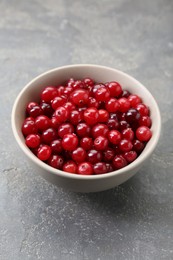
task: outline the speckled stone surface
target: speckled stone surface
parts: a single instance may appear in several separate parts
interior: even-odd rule
[[[122,0],[75,1],[59,0],[37,0],[33,1],[7,0],[0,0],[0,102],[1,106],[0,113],[1,122],[0,143],[0,259],[5,260],[45,259],[50,260],[94,260],[131,259],[138,260],[173,259],[173,112],[173,29],[173,1],[169,0],[138,1]],[[162,133],[159,144],[149,161],[136,176],[124,184],[112,190],[95,194],[76,194],[50,185],[34,172],[19,149],[13,137],[10,122],[10,114],[15,97],[27,82],[37,75],[53,67],[75,63],[91,63],[105,65],[120,69],[135,77],[147,86],[158,102],[162,116]]]

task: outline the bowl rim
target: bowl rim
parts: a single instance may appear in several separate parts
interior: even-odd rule
[[[132,170],[139,166],[144,161],[149,157],[155,148],[158,142],[160,136],[161,130],[161,117],[160,113],[159,108],[155,99],[147,88],[137,80],[133,77],[123,71],[106,66],[91,64],[72,64],[74,65],[69,65],[57,67],[49,70],[33,78],[30,82],[25,85],[19,93],[15,101],[12,109],[11,118],[12,130],[15,138],[18,144],[27,157],[32,161],[38,166],[47,171],[58,176],[71,179],[86,180],[92,180],[109,178],[120,175],[124,173]],[[38,159],[22,141],[17,131],[16,112],[20,98],[29,87],[33,83],[37,80],[43,77],[56,71],[72,68],[80,68],[82,67],[86,67],[101,69],[105,69],[119,74],[122,76],[130,79],[137,83],[137,85],[144,90],[145,90],[152,100],[154,105],[154,109],[157,116],[157,128],[153,137],[152,138],[152,145],[148,143],[147,151],[145,148],[137,159],[128,165],[121,169],[104,174],[92,175],[82,175],[65,172],[61,170],[53,168],[44,162]]]

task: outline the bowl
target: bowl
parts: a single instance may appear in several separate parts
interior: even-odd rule
[[[118,70],[104,66],[84,64],[77,65],[72,65],[55,68],[44,73],[35,78],[26,85],[19,94],[15,101],[12,111],[12,127],[15,138],[18,144],[26,156],[35,169],[35,172],[39,174],[48,181],[58,186],[77,192],[96,192],[106,190],[119,185],[131,178],[142,166],[150,156],[158,143],[161,129],[161,119],[158,106],[154,98],[148,90],[138,81],[132,77]],[[25,144],[25,140],[21,131],[21,127],[25,117],[25,109],[28,102],[33,101],[38,101],[41,90],[49,85],[58,85],[72,77],[76,79],[81,79],[85,77],[91,77],[97,82],[118,81],[122,86],[124,88],[128,90],[132,93],[140,96],[145,104],[149,106],[151,112],[152,126],[151,128],[152,132],[152,137],[147,144],[145,148],[138,158],[133,162],[125,167],[116,171],[109,173],[97,175],[89,175],[91,176],[73,174],[61,171],[54,168],[39,160],[30,150]]]

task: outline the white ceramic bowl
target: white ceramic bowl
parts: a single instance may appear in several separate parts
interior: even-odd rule
[[[18,96],[14,104],[12,112],[12,127],[14,135],[20,147],[34,167],[36,173],[38,173],[44,178],[55,185],[63,187],[76,192],[96,192],[106,190],[114,187],[126,181],[130,178],[140,169],[143,164],[150,156],[156,146],[159,139],[161,127],[161,119],[159,110],[155,100],[151,94],[142,84],[132,77],[118,70],[107,67],[95,65],[73,65],[56,68],[46,72],[35,78],[24,87]],[[33,101],[38,101],[41,90],[48,85],[57,85],[69,79],[70,77],[74,77],[76,79],[81,79],[85,77],[91,77],[97,82],[118,81],[122,86],[124,88],[135,94],[138,94],[149,107],[151,112],[152,125],[151,129],[153,134],[152,137],[139,157],[133,162],[124,168],[107,174],[88,176],[82,176],[80,175],[67,173],[53,168],[38,159],[28,148],[25,144],[25,140],[21,131],[21,127],[25,117],[25,109],[28,102]]]

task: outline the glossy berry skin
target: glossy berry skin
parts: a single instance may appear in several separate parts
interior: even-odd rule
[[[124,157],[128,163],[130,163],[136,159],[137,157],[137,153],[134,151],[128,151],[130,152],[126,152],[124,155]]]
[[[30,135],[31,134],[36,134],[37,132],[37,128],[34,121],[32,120],[25,120],[22,126],[22,133],[26,136]]]
[[[106,100],[105,107],[108,112],[114,112],[118,111],[119,107],[119,101],[118,103],[117,99],[113,98],[110,98],[107,102]]]
[[[147,126],[149,129],[151,126],[151,118],[148,116],[142,116],[139,121],[139,125],[142,126]]]
[[[142,116],[148,116],[149,114],[149,108],[144,104],[138,103],[140,104],[137,104],[135,108],[136,108],[136,109],[140,114]]]
[[[108,138],[111,143],[116,145],[117,143],[118,145],[121,140],[121,133],[119,131],[115,130],[111,130],[110,132],[109,130],[108,137]]]
[[[81,81],[81,80],[77,80],[73,82],[72,87],[74,89],[83,89],[85,86],[84,82]]]
[[[60,138],[64,138],[62,137],[66,134],[69,134],[74,133],[74,128],[72,124],[68,123],[64,123],[60,125],[58,129],[58,134]]]
[[[68,86],[64,89],[63,96],[64,94],[67,98],[73,91],[73,88],[72,87],[68,87]]]
[[[42,109],[44,115],[50,118],[52,115],[54,111],[50,104],[46,103],[47,102],[43,102],[40,104],[40,108]]]
[[[105,88],[105,85],[100,83],[101,84],[97,84],[93,86],[92,92],[95,97],[95,93],[96,93],[98,89],[103,88]]]
[[[108,126],[109,130],[117,130],[119,127],[119,123],[117,119],[110,118],[107,123],[107,128]]]
[[[89,92],[87,90],[83,89],[77,89],[73,91],[70,96],[70,99],[72,103],[78,106],[83,106],[88,103],[89,97]]]
[[[61,153],[62,151],[62,143],[60,142],[63,142],[59,139],[55,139],[57,140],[53,140],[50,145],[52,152],[52,153],[57,154]]]
[[[34,102],[29,102],[26,108],[26,111],[29,115],[30,113],[30,111],[33,107],[38,106],[39,106],[38,103]]]
[[[30,148],[35,148],[39,146],[40,144],[40,136],[36,134],[31,134],[27,136],[25,140],[26,145]]]
[[[79,137],[85,137],[90,135],[91,130],[90,126],[89,126],[85,123],[79,123],[76,127],[76,132]]]
[[[136,109],[132,108],[130,109],[129,109],[125,115],[125,118],[128,123],[132,123],[137,122],[140,120],[141,116],[140,114]]]
[[[52,128],[49,128],[44,131],[43,132],[41,137],[42,141],[46,144],[50,144],[52,141],[56,139],[57,135],[56,130]]]
[[[110,148],[106,148],[108,149],[105,149],[105,151],[103,151],[104,158],[103,156],[104,161],[108,162],[112,161],[115,155],[115,153],[114,149]]]
[[[51,101],[52,100],[58,95],[57,88],[52,86],[49,86],[47,87],[42,91],[41,96],[41,100],[45,102],[50,103]]]
[[[84,111],[84,118],[85,122],[89,125],[93,125],[97,123],[98,122],[99,114],[97,109],[93,107],[91,107],[87,109]]]
[[[60,96],[62,97],[59,96],[57,96],[52,100],[51,105],[54,110],[56,110],[58,107],[63,106],[66,101],[66,97]]]
[[[75,105],[71,102],[67,102],[65,103],[64,103],[63,107],[65,107],[70,114],[71,112],[72,111],[76,109]]]
[[[104,109],[99,109],[98,111],[99,115],[98,122],[102,123],[106,123],[107,122],[109,118],[109,114],[108,111],[107,111]]]
[[[140,126],[136,131],[136,136],[138,140],[144,142],[148,142],[150,139],[152,135],[152,133],[150,129],[148,127],[144,126]]]
[[[99,162],[95,164],[94,163],[93,168],[94,174],[103,174],[107,172],[107,168],[106,163],[102,162]]]
[[[64,135],[64,136],[62,140],[62,145],[63,149],[68,151],[72,151],[76,149],[78,145],[78,139],[76,135],[74,134],[68,134]]]
[[[131,149],[132,151],[133,145],[131,141],[126,139],[122,139],[119,144],[119,149],[123,152],[129,152]]]
[[[36,117],[35,122],[35,124],[38,130],[43,131],[50,127],[51,125],[50,120],[47,116],[43,115],[39,115],[41,116]]]
[[[125,129],[130,128],[130,126],[128,122],[124,120],[123,120],[119,122],[119,130],[122,131]]]
[[[107,173],[112,172],[114,170],[112,164],[108,163],[106,163]]]
[[[65,122],[67,119],[69,114],[67,109],[65,107],[61,106],[62,107],[57,108],[54,114],[54,116],[59,124]]]
[[[94,164],[98,162],[101,162],[102,160],[102,153],[99,151],[92,149],[93,150],[89,150],[87,154],[87,159],[90,163]]]
[[[125,139],[132,141],[134,138],[134,133],[132,129],[131,128],[127,128],[123,130],[122,133],[122,138]]]
[[[88,102],[88,107],[93,107],[98,108],[99,104],[98,100],[97,102],[96,99],[93,97],[89,97]]]
[[[48,164],[54,168],[58,169],[62,169],[64,161],[62,156],[56,155],[51,155],[49,159],[48,160]]]
[[[108,88],[110,92],[110,96],[112,97],[116,97],[120,96],[122,92],[122,88],[120,84],[117,82],[109,82],[107,85]]]
[[[93,87],[94,85],[94,81],[90,78],[84,78],[83,81],[85,85],[85,86],[89,86]]]
[[[87,154],[85,150],[81,147],[79,147],[73,151],[72,154],[72,158],[75,162],[80,163],[78,162],[82,162],[86,160]]]
[[[128,99],[123,97],[124,98],[120,98],[118,101],[119,105],[119,111],[122,112],[127,112],[130,108],[130,103]]]
[[[46,145],[43,145],[39,147],[37,152],[37,156],[41,161],[45,161],[48,160],[51,155],[51,150],[50,146]]]
[[[83,118],[82,113],[78,112],[80,111],[74,110],[70,113],[70,117],[69,120],[71,123],[71,124],[75,125],[79,124],[82,120]]]
[[[29,113],[30,117],[31,117],[35,118],[43,113],[43,112],[39,105],[35,105],[37,106],[33,106],[30,110]]]
[[[121,97],[129,98],[128,97],[130,96],[130,92],[127,90],[123,90],[122,95],[121,93]]]
[[[113,160],[113,164],[115,169],[117,170],[122,168],[126,166],[127,164],[127,162],[125,158],[121,155],[116,155]]]
[[[63,166],[63,171],[71,173],[77,173],[77,164],[73,161],[67,161]]]
[[[57,120],[53,115],[51,119],[50,118],[50,123],[51,127],[58,130],[58,128],[60,125],[59,120]]]
[[[99,151],[104,151],[108,146],[109,141],[108,140],[106,137],[102,136],[98,136],[94,141],[94,148]]]
[[[130,103],[131,107],[135,108],[138,104],[142,102],[141,98],[137,95],[133,95],[131,94],[128,98],[128,99]]]
[[[92,175],[93,173],[93,167],[91,163],[87,162],[83,162],[79,164],[77,169],[77,173],[81,175]]]
[[[80,141],[80,145],[83,149],[87,151],[92,149],[93,145],[93,141],[92,138],[88,137],[83,137]]]
[[[97,101],[104,101],[108,100],[110,96],[110,92],[108,88],[104,87],[97,89],[97,91],[95,93],[95,97]]]
[[[108,127],[104,124],[96,124],[92,129],[92,137],[95,138],[99,136],[105,136],[106,137],[109,131]]]
[[[145,146],[144,143],[136,139],[136,140],[133,141],[133,150],[134,150],[139,154],[142,152]]]

